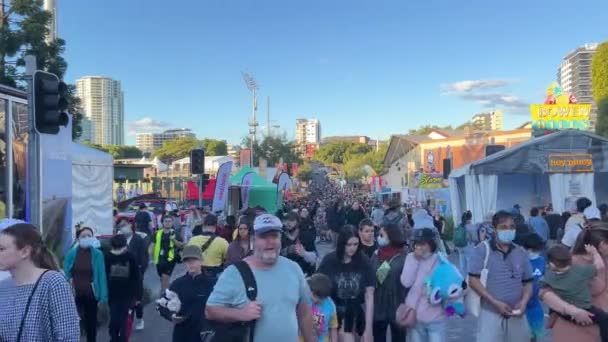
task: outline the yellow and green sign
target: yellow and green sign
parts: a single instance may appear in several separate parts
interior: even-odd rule
[[[591,104],[578,104],[573,94],[567,94],[563,93],[561,87],[555,82],[549,86],[544,104],[534,104],[530,106],[532,118],[532,128],[535,136],[547,134],[558,130],[569,129],[588,130],[590,127],[590,120]]]

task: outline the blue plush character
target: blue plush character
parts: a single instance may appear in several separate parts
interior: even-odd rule
[[[430,303],[436,305],[443,304],[447,316],[451,316],[458,313],[461,317],[465,315],[464,297],[464,292],[467,287],[465,279],[455,266],[448,261],[447,257],[442,253],[438,253],[439,263],[431,276],[425,280]]]

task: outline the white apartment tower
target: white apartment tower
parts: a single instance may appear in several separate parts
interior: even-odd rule
[[[497,110],[496,111],[488,112],[481,113],[474,115],[471,121],[472,126],[477,130],[486,131],[498,131],[502,130],[503,126],[503,115],[501,111]]]
[[[120,145],[124,144],[124,96],[120,82],[107,77],[95,76],[87,76],[76,81],[77,96],[82,100],[82,106],[85,116],[90,120],[92,125],[91,142],[96,144],[105,145]]]
[[[300,145],[313,144],[319,144],[321,140],[321,128],[319,120],[315,119],[296,119],[296,127],[295,140],[296,144]]]
[[[162,147],[164,142],[182,138],[196,138],[196,136],[190,129],[186,128],[176,129],[167,130],[161,133],[137,133],[135,146],[139,149],[144,152],[152,152]]]
[[[591,117],[591,129],[594,129],[597,115],[597,106],[594,101],[592,91],[592,59],[598,47],[598,43],[590,43],[578,48],[565,56],[557,72],[557,79],[562,88],[563,92],[573,94],[576,98],[578,103],[588,103],[592,104]]]

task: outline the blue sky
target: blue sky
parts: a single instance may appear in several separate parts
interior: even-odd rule
[[[542,101],[546,88],[555,78],[558,65],[565,54],[584,43],[608,40],[608,0],[576,1],[407,0],[395,1],[323,0],[296,1],[272,0],[85,0],[59,0],[59,35],[67,41],[68,82],[86,75],[102,75],[121,80],[125,94],[126,142],[134,143],[133,132],[179,127],[190,127],[200,137],[221,138],[237,144],[247,133],[247,121],[251,113],[251,97],[241,77],[241,71],[250,71],[260,83],[259,113],[261,125],[266,125],[266,97],[271,96],[271,117],[292,138],[296,117],[320,118],[324,135],[367,135],[374,138],[385,138],[425,124],[461,124],[477,112],[494,108],[504,110],[506,128],[513,128],[529,119],[528,104]]]

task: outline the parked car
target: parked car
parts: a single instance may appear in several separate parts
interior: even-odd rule
[[[156,219],[154,223],[155,228],[159,227],[160,218],[165,211],[170,212],[175,210],[179,210],[178,204],[175,200],[163,198],[155,198],[153,199],[139,200],[132,202],[128,208],[124,211],[117,214],[117,220],[122,218],[126,218],[132,223],[136,214],[139,209],[141,203],[144,203],[148,209],[153,213]]]

